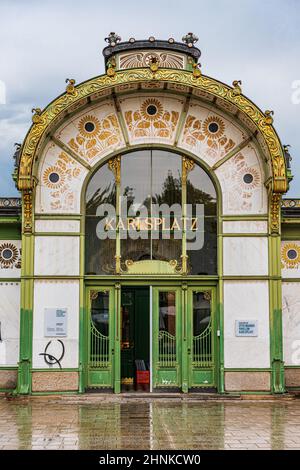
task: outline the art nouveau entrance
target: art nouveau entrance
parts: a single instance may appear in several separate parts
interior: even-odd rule
[[[156,391],[163,390],[188,392],[199,387],[213,389],[217,387],[216,372],[216,361],[215,294],[213,284],[208,287],[211,278],[217,275],[217,197],[215,185],[207,172],[193,160],[181,154],[164,149],[143,148],[122,154],[103,163],[88,181],[85,197],[85,266],[86,281],[91,285],[87,290],[85,389],[105,388],[118,392],[138,389],[142,371],[147,379],[144,390]]]
[[[149,387],[145,387],[144,391],[190,391],[200,389],[215,389],[217,385],[217,355],[218,347],[216,329],[215,300],[215,287],[164,284],[160,286],[104,286],[87,288],[87,311],[85,328],[86,350],[86,389],[110,389],[118,393],[127,384],[136,385],[136,372],[141,363],[150,371]]]

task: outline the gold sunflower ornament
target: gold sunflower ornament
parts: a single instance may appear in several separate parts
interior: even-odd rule
[[[205,119],[202,125],[202,130],[206,137],[212,139],[216,139],[220,138],[223,134],[225,130],[225,125],[221,118],[217,116],[209,116],[209,117]]]
[[[159,100],[153,98],[149,98],[144,101],[141,106],[140,111],[142,116],[144,120],[151,121],[156,120],[161,118],[163,114],[163,107]]]
[[[17,247],[11,243],[2,243],[0,246],[0,267],[3,268],[13,268],[14,265],[18,259],[19,255],[19,252]]]
[[[65,180],[65,176],[60,167],[56,166],[50,166],[44,171],[43,176],[43,181],[46,186],[51,189],[57,189],[61,187],[64,184]]]
[[[281,249],[281,253],[282,267],[284,268],[293,269],[297,269],[300,265],[300,245],[299,245],[295,243],[284,243]]]
[[[98,118],[92,115],[85,115],[79,122],[78,127],[80,134],[84,137],[88,139],[90,139],[94,137],[99,133],[100,129],[100,123]]]

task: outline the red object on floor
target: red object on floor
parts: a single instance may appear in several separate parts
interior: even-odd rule
[[[150,382],[150,371],[146,371],[148,370],[144,371],[136,371],[136,383],[139,384],[149,384]]]

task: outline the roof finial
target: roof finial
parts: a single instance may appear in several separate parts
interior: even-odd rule
[[[290,154],[289,149],[290,145],[288,144],[284,145],[283,145],[285,161],[286,161],[286,165],[288,170],[292,169],[291,168],[291,162],[292,158]]]
[[[117,46],[115,45],[121,41],[121,37],[119,36],[114,32],[110,32],[110,34],[105,39],[106,42],[112,47]]]
[[[182,37],[182,41],[189,47],[193,47],[193,46],[198,40],[199,39],[194,33],[190,32],[186,35]]]

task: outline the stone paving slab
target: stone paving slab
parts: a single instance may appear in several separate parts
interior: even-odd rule
[[[300,400],[287,398],[269,398],[262,400],[237,399],[233,400],[202,400],[196,397],[185,400],[181,397],[169,399],[165,396],[157,398],[128,397],[111,395],[109,399],[94,395],[90,396],[76,396],[28,397],[12,399],[0,397],[0,449],[137,449],[153,450],[164,449],[194,449],[300,449]]]

